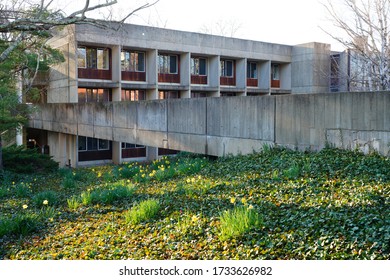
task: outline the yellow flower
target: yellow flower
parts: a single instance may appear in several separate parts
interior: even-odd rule
[[[198,178],[200,181],[202,177],[201,176],[200,174],[198,177]]]
[[[250,210],[254,208],[253,205],[249,205],[248,209]]]
[[[246,198],[242,198],[241,201],[244,205],[245,204],[247,203],[247,199]]]
[[[144,178],[145,176],[145,174],[141,174],[143,175],[140,177]]]
[[[43,205],[48,205],[48,200],[44,200],[43,203]]]
[[[27,209],[28,207],[29,206],[25,204],[21,207],[23,207],[23,209]]]
[[[102,173],[100,172],[98,172],[97,176],[99,179],[102,175]]]
[[[193,215],[192,218],[192,222],[196,222],[200,219],[195,215]]]
[[[192,182],[190,181],[192,180],[188,178],[186,181],[188,183]]]
[[[230,197],[230,201],[233,205],[236,201],[236,198],[232,197],[231,199]]]
[[[195,183],[195,178],[192,178],[191,181],[193,183]]]

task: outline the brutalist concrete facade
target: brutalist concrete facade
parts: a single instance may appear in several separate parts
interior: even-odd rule
[[[146,101],[160,99],[164,92],[175,93],[179,98],[206,97],[277,95],[284,94],[323,93],[329,91],[331,45],[319,43],[310,43],[294,46],[276,44],[218,36],[128,24],[119,25],[115,23],[106,22],[107,28],[101,28],[90,25],[74,25],[62,28],[50,42],[52,46],[63,51],[65,62],[52,68],[49,73],[50,82],[47,86],[47,103],[79,103],[79,89],[109,89],[111,96],[110,102],[123,102],[123,90],[144,92]],[[98,135],[102,139],[116,139],[111,143],[112,157],[107,160],[117,163],[123,162],[121,151],[121,142],[129,142],[135,139],[133,130],[128,130],[129,123],[124,127],[113,124],[111,119],[106,119],[110,114],[104,114],[100,117],[88,111],[88,107],[83,107],[85,111],[76,113],[89,123],[84,126],[79,122],[76,128],[47,129],[47,144],[50,148],[50,153],[62,166],[71,162],[73,166],[78,165],[80,152],[79,136],[92,138]],[[80,46],[87,48],[109,49],[109,78],[96,75],[86,77],[80,75],[81,71],[78,64]],[[143,53],[144,59],[143,79],[139,80],[123,79],[123,50],[128,50]],[[160,131],[161,119],[153,119],[159,116],[159,111],[165,110],[160,103],[146,103],[136,106],[137,110],[145,110],[141,120],[137,119],[138,140],[142,132],[142,122],[146,123],[149,130],[153,123],[157,126],[154,131]],[[176,57],[176,81],[165,80],[160,78],[161,54]],[[202,80],[207,82],[198,82],[194,79],[193,60],[201,57],[206,65]],[[157,147],[164,148],[165,144],[149,139],[138,143],[155,144],[156,148],[148,147],[144,158],[154,158],[158,156]],[[119,113],[115,112],[115,119],[123,123],[135,113],[126,104]],[[177,113],[174,119],[170,119],[170,127],[175,127],[175,118],[182,120],[188,114],[197,113],[184,110]],[[229,62],[230,70],[226,80],[221,75],[224,60]],[[114,138],[111,129],[107,131],[107,126],[114,126],[119,136]],[[183,134],[179,134],[177,141],[187,141]],[[240,123],[233,129],[235,134],[240,133]],[[90,131],[90,123],[98,131]],[[185,147],[185,143],[173,146]],[[235,145],[245,145],[237,141]],[[119,104],[115,110],[121,110]],[[145,131],[145,138],[149,137]],[[60,107],[57,113],[61,114]]]

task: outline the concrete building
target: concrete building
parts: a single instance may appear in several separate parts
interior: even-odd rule
[[[105,29],[90,25],[71,25],[59,30],[50,43],[54,47],[60,49],[65,57],[65,62],[51,69],[40,81],[46,92],[45,103],[76,103],[81,104],[115,102],[186,98],[296,94],[329,92],[331,76],[331,45],[319,43],[309,43],[295,46],[275,44],[255,41],[127,24],[122,26],[107,22],[112,27]],[[76,129],[63,127],[61,131],[36,129],[34,125],[27,129],[27,139],[33,139],[63,165],[79,166],[88,163],[110,162],[119,163],[131,160],[153,159],[159,156],[176,152],[160,145],[156,147],[135,144],[130,141],[133,137],[126,137],[125,131],[120,141],[111,141],[111,134],[97,139],[96,135],[104,136],[104,130],[94,134],[79,124]],[[102,129],[112,120],[100,119],[90,119],[93,124],[102,123]],[[80,113],[87,118],[94,116],[86,111]],[[332,90],[337,89],[333,79]],[[55,114],[62,114],[59,109]],[[125,119],[128,112],[123,112]]]

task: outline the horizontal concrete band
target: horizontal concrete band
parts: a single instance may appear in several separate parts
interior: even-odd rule
[[[125,142],[219,156],[230,154],[245,154],[260,150],[264,144],[272,144],[304,149],[321,149],[327,144],[347,148],[364,147],[365,150],[373,148],[383,154],[389,154],[390,129],[390,93],[385,92],[377,93],[345,93],[244,97],[209,98],[160,100],[133,102],[121,102],[78,104],[42,104],[31,118],[28,126],[33,128],[75,135],[92,137],[120,142]]]

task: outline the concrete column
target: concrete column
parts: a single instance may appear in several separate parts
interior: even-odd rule
[[[157,87],[158,81],[158,71],[157,67],[158,51],[156,50],[151,50],[146,52],[146,80],[149,85],[153,85]]]
[[[269,91],[270,90],[271,78],[271,61],[264,61],[266,62],[259,63],[258,66],[259,84],[259,88],[262,89]]]
[[[246,79],[247,63],[247,59],[245,58],[241,59],[236,59],[236,86],[238,90],[242,90],[245,91],[246,87]]]
[[[280,88],[283,90],[291,90],[291,64],[281,64],[280,67],[280,81],[281,83]]]
[[[214,87],[218,88],[218,91],[212,94],[213,97],[219,97],[220,95],[220,56],[211,56],[213,57],[209,57],[208,62],[209,60],[209,70],[208,74],[209,84],[210,87]]]
[[[111,68],[112,74],[112,81],[115,82],[120,82],[121,80],[121,48],[119,45],[115,45],[111,47],[112,52],[111,56],[112,64],[112,70]]]
[[[121,164],[122,162],[122,155],[121,146],[121,142],[112,141],[112,159],[114,164]]]

